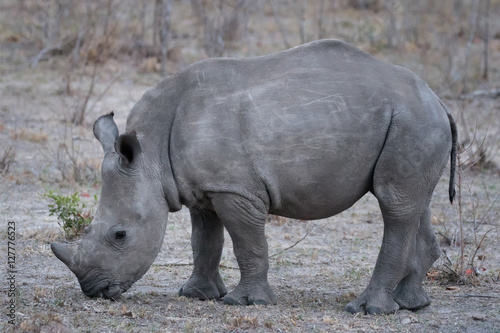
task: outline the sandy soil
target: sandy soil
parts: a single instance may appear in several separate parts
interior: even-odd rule
[[[120,302],[90,299],[83,295],[75,277],[50,251],[49,242],[63,236],[55,218],[48,215],[48,201],[39,195],[49,188],[60,189],[65,195],[77,191],[91,195],[99,194],[98,170],[102,153],[100,145],[92,136],[92,123],[100,115],[114,109],[119,129],[123,130],[127,112],[147,88],[159,80],[157,76],[132,74],[127,67],[110,61],[98,76],[96,83],[96,96],[103,92],[115,77],[119,77],[101,99],[91,98],[90,103],[96,102],[82,126],[71,127],[64,120],[81,99],[89,77],[85,76],[75,87],[75,95],[69,97],[61,93],[65,84],[63,77],[48,63],[41,64],[36,70],[8,73],[0,79],[0,157],[6,147],[15,146],[16,155],[8,173],[1,175],[0,212],[0,248],[3,255],[1,273],[1,315],[0,331],[53,332],[191,332],[234,331],[321,332],[326,331],[363,332],[500,332],[500,261],[499,226],[500,204],[494,201],[500,187],[499,171],[494,168],[481,173],[469,171],[466,179],[474,181],[470,188],[464,188],[466,251],[468,261],[474,252],[474,235],[477,243],[488,230],[497,228],[486,236],[475,256],[479,276],[470,275],[467,284],[458,283],[443,272],[448,259],[457,263],[460,248],[452,244],[441,247],[447,252],[435,265],[424,286],[434,301],[429,307],[416,312],[400,311],[393,315],[381,316],[349,315],[342,308],[367,286],[381,242],[383,225],[376,200],[368,195],[350,209],[335,217],[318,221],[270,220],[266,230],[271,254],[269,280],[278,298],[278,306],[229,307],[218,301],[205,302],[176,296],[178,289],[191,274],[190,221],[186,210],[170,215],[163,248],[149,272],[131,288]],[[458,233],[457,206],[450,206],[447,200],[448,170],[436,188],[433,200],[433,221],[436,231],[451,238]],[[12,298],[8,297],[7,262],[8,222],[15,222],[16,232],[16,328],[9,324],[8,307]],[[223,254],[221,273],[229,290],[238,283],[239,274],[228,235]],[[474,234],[471,204],[476,203],[476,222],[488,213]],[[499,102],[477,102],[492,106],[481,110],[498,115]],[[82,181],[72,182],[73,165],[80,170]],[[467,107],[473,111],[478,105],[470,102]],[[448,100],[453,110],[457,102]]]

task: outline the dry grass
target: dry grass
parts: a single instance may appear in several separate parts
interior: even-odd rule
[[[37,131],[32,129],[23,128],[19,131],[15,130],[11,132],[11,136],[12,140],[22,140],[40,144],[46,143],[48,139],[48,134],[41,130],[41,129]]]
[[[16,154],[15,148],[12,145],[11,147],[7,147],[3,153],[0,157],[0,174],[6,174],[10,171],[10,167],[15,160]]]

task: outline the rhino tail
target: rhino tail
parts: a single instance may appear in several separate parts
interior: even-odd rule
[[[439,100],[446,112],[449,120],[452,137],[452,144],[450,156],[450,170],[449,193],[449,200],[452,205],[456,194],[455,187],[455,183],[456,165],[458,145],[457,131],[457,127],[455,119],[446,106],[441,100]]]

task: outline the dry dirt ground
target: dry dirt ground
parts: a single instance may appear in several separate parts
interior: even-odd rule
[[[70,126],[65,120],[82,99],[90,79],[88,75],[82,75],[82,81],[75,83],[73,96],[64,95],[65,80],[56,63],[42,63],[37,69],[4,73],[0,80],[0,155],[9,147],[14,147],[16,154],[9,171],[0,176],[0,247],[2,255],[1,282],[1,316],[0,331],[83,332],[219,332],[227,331],[282,332],[500,332],[500,285],[499,202],[494,200],[500,188],[499,172],[493,167],[483,173],[468,171],[467,180],[474,181],[470,187],[463,187],[466,261],[473,255],[475,243],[488,231],[474,259],[480,275],[470,274],[466,284],[457,282],[446,273],[445,265],[454,266],[458,261],[459,247],[443,243],[442,249],[446,251],[424,283],[434,303],[418,312],[402,311],[386,316],[349,315],[342,308],[365,288],[370,277],[381,242],[383,225],[376,200],[368,195],[349,210],[329,219],[305,222],[287,219],[269,220],[266,231],[271,255],[269,281],[278,298],[278,306],[227,307],[220,301],[199,301],[177,296],[178,289],[191,274],[190,223],[186,209],[170,215],[163,247],[153,266],[118,302],[87,298],[81,291],[75,276],[50,251],[49,242],[63,236],[55,218],[48,215],[48,200],[39,196],[49,188],[58,189],[63,193],[99,194],[98,171],[103,152],[92,134],[92,123],[99,115],[114,110],[119,128],[123,131],[127,112],[147,88],[160,79],[154,75],[139,75],[126,66],[110,61],[97,74],[95,93],[88,103],[94,104],[82,126]],[[433,200],[433,222],[437,231],[450,239],[458,234],[458,205],[450,206],[447,199],[448,169],[438,185]],[[226,236],[221,272],[229,290],[237,284],[239,276],[230,238]],[[8,222],[15,222],[16,273],[15,278],[16,298],[8,297]],[[465,109],[476,117],[499,117],[499,101],[471,101]],[[9,304],[15,300],[15,327],[9,324]],[[475,203],[476,221],[481,222],[475,234],[471,204]],[[74,168],[79,169],[81,181],[74,182]],[[458,102],[446,101],[456,114]],[[500,126],[497,119],[493,129],[497,134]],[[498,141],[492,147],[498,151]]]

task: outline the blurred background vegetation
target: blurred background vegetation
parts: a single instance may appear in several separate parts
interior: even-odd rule
[[[170,74],[200,59],[219,56],[246,57],[261,55],[277,51],[321,38],[334,38],[346,41],[386,61],[402,65],[416,72],[439,94],[454,97],[480,90],[491,90],[498,87],[499,78],[500,24],[500,1],[496,0],[330,0],[152,0],[146,1],[124,0],[3,0],[1,4],[0,31],[0,71],[4,73],[38,65],[49,60],[53,68],[61,68],[69,72],[76,68],[93,65],[97,68],[111,60],[130,63],[138,72]],[[66,89],[71,90],[70,79]]]

